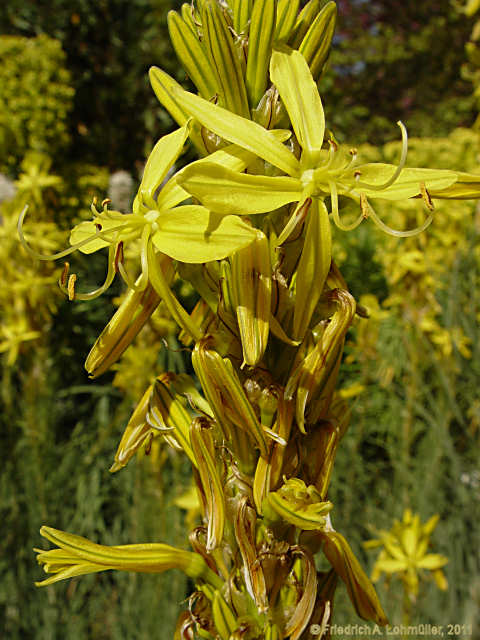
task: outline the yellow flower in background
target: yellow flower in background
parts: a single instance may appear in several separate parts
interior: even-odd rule
[[[418,594],[420,579],[423,571],[431,571],[438,588],[447,590],[448,584],[442,569],[449,561],[445,555],[429,553],[430,537],[439,520],[438,514],[431,517],[426,523],[422,525],[418,514],[413,515],[410,509],[406,509],[401,521],[395,520],[393,527],[390,531],[383,530],[379,531],[379,538],[367,541],[363,544],[367,549],[382,548],[373,568],[372,577],[373,582],[377,582],[383,573],[389,576],[398,574],[410,599],[415,600]]]

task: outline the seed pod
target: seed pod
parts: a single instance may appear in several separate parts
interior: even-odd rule
[[[332,247],[330,222],[328,216],[328,212],[324,203],[314,199],[307,216],[304,245],[296,273],[295,288],[295,301],[293,335],[293,339],[302,339],[309,326],[315,308],[322,293],[325,282],[330,269]]]
[[[292,397],[296,388],[296,419],[300,430],[305,434],[305,411],[308,403],[321,402],[326,398],[330,399],[333,392],[345,336],[355,314],[355,299],[347,292],[339,289],[329,292],[329,298],[337,303],[337,310],[320,336],[314,347],[292,373],[287,383],[286,392],[287,397]],[[321,412],[318,407],[313,407],[313,414],[316,418]],[[321,409],[327,408],[322,403]]]
[[[191,420],[191,417],[176,393],[170,390],[167,384],[168,380],[168,376],[160,376],[155,380],[149,404],[147,416],[147,420],[151,426],[161,432],[171,445],[184,451],[194,466],[197,466],[197,462],[192,450],[189,433]]]
[[[251,437],[263,457],[267,454],[268,448],[262,428],[236,374],[228,358],[223,358],[215,351],[208,347],[208,341],[202,340],[196,344],[192,357],[192,364],[224,437],[228,441],[233,441],[235,436],[234,432],[236,427],[244,431]]]
[[[258,562],[258,555],[256,547],[256,514],[254,509],[248,506],[248,498],[245,496],[239,501],[234,523],[234,527],[236,539],[242,557],[244,569],[243,573],[247,589],[247,591],[251,594],[260,613],[266,613],[268,609],[268,602],[265,578],[260,562]]]
[[[109,471],[113,473],[123,468],[144,443],[146,442],[148,438],[153,436],[154,431],[151,426],[147,423],[146,417],[153,386],[151,384],[145,392],[129,420],[115,454],[115,460]]]
[[[222,640],[228,640],[239,625],[234,613],[221,594],[220,591],[216,590],[212,602],[212,617],[218,634]]]
[[[343,535],[332,529],[318,534],[323,541],[323,550],[330,563],[345,584],[350,598],[358,615],[365,620],[371,620],[381,626],[387,625],[388,621],[380,603],[374,587],[367,575],[366,575]]]
[[[118,360],[140,331],[160,303],[160,298],[151,285],[147,284],[146,288],[142,291],[129,290],[120,306],[94,344],[85,362],[85,368],[91,378],[96,378],[105,372]]]
[[[292,552],[301,557],[302,561],[302,572],[303,582],[302,595],[298,602],[293,614],[288,621],[284,630],[284,637],[289,636],[291,640],[298,640],[309,623],[313,612],[317,594],[317,576],[314,559],[310,552],[306,549],[297,546],[291,548]]]
[[[197,418],[192,421],[190,429],[190,438],[192,445],[193,454],[195,458],[206,504],[206,516],[208,524],[206,550],[211,551],[217,547],[222,541],[225,522],[225,498],[223,490],[223,482],[217,466],[217,457],[211,428],[207,420],[203,418]]]
[[[254,479],[253,488],[253,495],[257,512],[261,514],[263,501],[271,490],[276,488],[281,477],[284,457],[286,448],[290,433],[293,420],[293,404],[286,400],[283,393],[279,393],[277,418],[273,430],[283,442],[274,442],[266,458],[260,457],[257,463]]]
[[[246,247],[236,252],[230,257],[231,269],[232,296],[238,323],[243,350],[244,364],[255,366],[259,363],[265,351],[268,341],[272,286],[270,256],[268,241],[265,235],[259,231],[256,240]]]

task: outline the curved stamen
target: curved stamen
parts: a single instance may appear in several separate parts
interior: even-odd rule
[[[340,219],[339,212],[338,197],[338,193],[336,185],[334,182],[328,182],[331,195],[332,205],[332,216],[335,223],[338,228],[344,231],[350,231],[354,229],[359,226],[363,219],[363,213],[352,223],[348,224],[343,223]]]
[[[332,139],[328,140],[329,146],[328,155],[326,163],[321,167],[323,172],[329,169],[332,163],[335,156],[335,154],[338,148],[336,144]]]
[[[99,288],[87,293],[77,293],[75,290],[74,298],[77,300],[91,300],[96,298],[103,294],[111,285],[115,277],[115,248],[111,245],[109,249],[107,274],[104,283]],[[67,268],[65,268],[60,281],[59,282],[59,287],[67,296],[69,293],[66,283],[66,272]]]
[[[394,229],[385,224],[378,216],[370,205],[368,203],[368,210],[369,216],[378,227],[388,234],[397,237],[402,237],[402,238],[415,236],[423,232],[430,225],[433,220],[434,215],[431,213],[424,222],[424,223],[415,229],[403,231]]]
[[[22,229],[25,217],[28,209],[28,205],[26,205],[20,215],[17,225],[17,229],[20,241],[25,250],[31,255],[37,259],[45,261],[60,259],[93,242],[100,239],[110,243],[112,241],[108,238],[108,234],[124,229],[129,223],[129,221],[105,231],[98,230],[94,235],[79,242],[69,248],[54,254],[41,254],[32,249],[27,243]]]
[[[396,123],[400,127],[402,135],[402,150],[399,164],[390,179],[381,185],[374,185],[363,182],[359,180],[356,183],[356,187],[376,191],[385,190],[395,182],[398,178],[405,165],[408,151],[408,134],[405,126],[400,120]]]

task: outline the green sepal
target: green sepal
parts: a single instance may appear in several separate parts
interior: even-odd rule
[[[254,3],[253,0],[233,0],[231,4],[233,9],[233,27],[235,31],[238,35],[244,32],[247,26],[251,16]]]
[[[143,291],[133,290],[128,291],[125,298],[109,322],[95,342],[86,359],[85,366],[90,378],[96,378],[105,372],[116,362],[131,343],[150,317],[160,302],[160,298],[151,285],[147,285]],[[168,278],[173,276],[169,271]]]
[[[189,432],[191,420],[191,416],[173,389],[166,382],[168,378],[164,381],[161,376],[155,380],[149,404],[147,417],[150,424],[154,427],[158,426],[161,434],[164,430],[166,435],[169,437],[173,436],[182,450],[186,453],[193,466],[197,466],[197,461],[193,453]]]
[[[212,602],[212,616],[215,627],[221,639],[222,640],[229,640],[233,632],[238,628],[239,624],[231,608],[222,596],[220,591],[216,590]]]
[[[321,4],[320,0],[310,0],[302,9],[298,15],[288,44],[293,49],[298,49],[306,34],[320,10]]]
[[[200,580],[208,582],[218,589],[224,583],[207,565],[201,555],[160,543],[152,543],[109,546],[97,544],[83,537],[48,527],[42,525],[40,534],[59,547],[50,551],[38,550],[37,561],[44,566],[46,573],[55,573],[52,577],[35,584],[39,586],[45,586],[70,577],[112,569],[148,573],[159,573],[172,568],[180,569],[193,580]]]
[[[147,197],[152,198],[158,188],[164,180],[168,172],[180,155],[183,149],[186,140],[189,135],[192,124],[190,120],[189,120],[179,129],[162,137],[155,145],[147,160],[137,197],[143,200]]]
[[[112,473],[116,472],[123,468],[146,441],[154,432],[151,426],[146,422],[146,418],[149,406],[149,403],[153,387],[150,385],[145,392],[130,418],[121,439],[116,451],[114,461],[109,470]]]
[[[313,78],[318,81],[324,65],[328,57],[335,29],[337,12],[336,2],[331,1],[324,6],[311,25],[298,48],[298,49],[305,59],[310,68]]]
[[[269,62],[271,54],[274,34],[275,30],[276,12],[276,4],[275,0],[256,0],[253,7],[249,31],[249,44],[245,82],[250,105],[252,109],[256,108],[266,89],[267,89],[268,81]]]
[[[300,3],[300,0],[278,0],[277,5],[277,9],[275,33],[274,39],[276,44],[286,43],[291,36],[296,20]]]
[[[201,12],[203,31],[203,42],[209,58],[216,73],[220,101],[226,109],[241,116],[248,118],[250,114],[245,84],[239,59],[235,50],[232,36],[226,24],[218,4],[213,0],[205,0]]]
[[[429,192],[432,197],[442,199],[469,199],[480,198],[480,175],[476,175],[462,172],[455,172],[457,179],[453,184],[446,188],[440,189],[430,186]]]
[[[215,73],[210,63],[210,59],[206,54],[203,44],[199,40],[196,30],[193,29],[190,22],[186,22],[175,10],[168,13],[168,27],[171,41],[177,55],[189,77],[195,85],[201,96],[207,99],[211,99],[218,91],[218,84],[216,80]]]
[[[402,169],[397,179],[390,185],[384,189],[367,188],[366,184],[380,187],[390,179],[397,169],[394,165],[382,163],[369,163],[364,165],[360,165],[351,170],[351,175],[345,174],[345,178],[354,190],[364,193],[369,198],[375,199],[400,200],[419,196],[421,192],[421,183],[423,183],[430,194],[439,191],[446,190],[450,187],[454,187],[457,180],[457,174],[449,170],[443,170],[416,168],[406,168]]]

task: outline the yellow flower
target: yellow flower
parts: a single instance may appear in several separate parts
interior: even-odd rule
[[[370,540],[363,545],[367,548],[374,548],[383,547],[376,561],[372,574],[372,581],[377,582],[382,573],[389,575],[398,573],[407,592],[414,598],[418,594],[419,578],[419,570],[431,570],[438,587],[445,590],[448,584],[441,569],[448,563],[448,558],[440,554],[427,553],[430,541],[430,536],[439,519],[439,515],[434,515],[422,526],[418,514],[413,515],[408,508],[404,513],[403,521],[395,521],[391,531],[381,530],[379,539]]]

